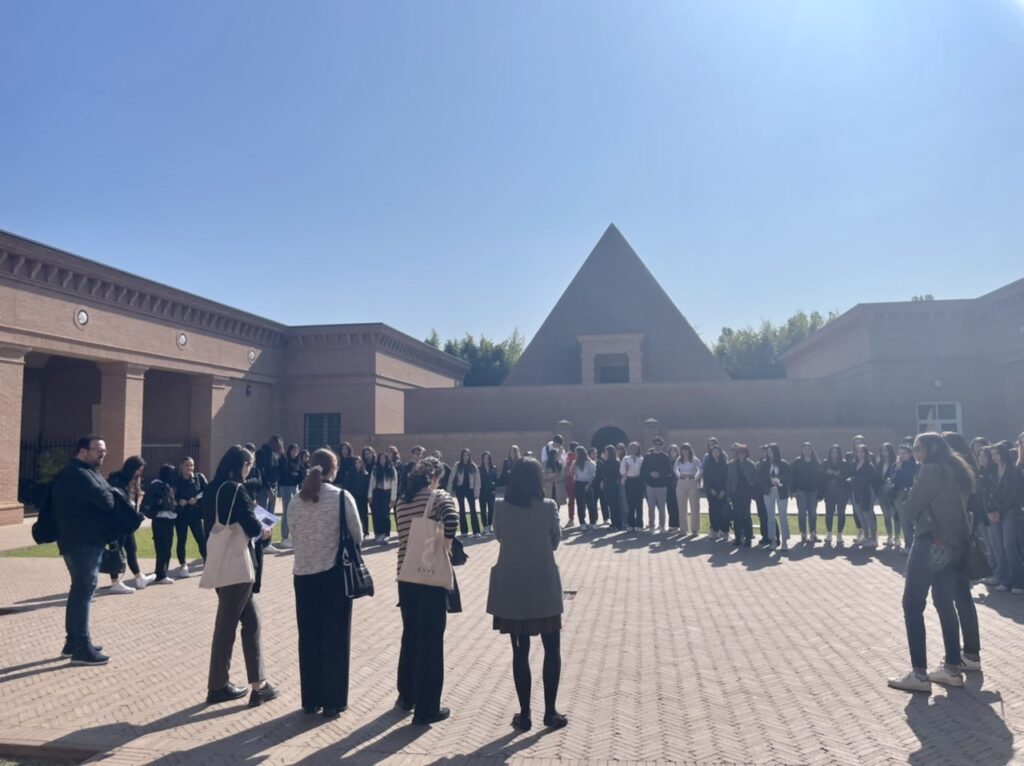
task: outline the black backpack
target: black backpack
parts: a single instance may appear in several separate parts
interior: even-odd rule
[[[53,481],[44,486],[39,504],[37,520],[32,526],[31,531],[34,541],[38,544],[57,542],[58,536],[58,530],[53,505]]]
[[[157,513],[164,509],[165,483],[155,478],[149,485],[145,492],[142,504],[141,511],[144,516],[151,520],[156,518]]]

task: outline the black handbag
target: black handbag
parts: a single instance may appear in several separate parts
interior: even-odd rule
[[[122,574],[126,569],[126,555],[124,550],[118,542],[106,544],[102,552],[99,570],[100,573],[113,576]]]
[[[342,491],[340,495],[340,520],[341,532],[336,566],[340,571],[342,577],[345,594],[349,599],[354,599],[374,595],[374,583],[362,556],[360,548],[355,542],[348,530],[345,503],[346,492]]]
[[[453,538],[450,555],[450,559],[453,567],[465,565],[468,560],[468,555],[465,551],[463,544],[457,538]]]
[[[453,586],[452,590],[446,592],[446,613],[459,613],[463,611],[460,588],[453,570]]]

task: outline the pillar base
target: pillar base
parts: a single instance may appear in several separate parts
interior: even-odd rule
[[[21,524],[24,519],[24,507],[21,503],[11,504],[0,504],[0,526],[8,525]]]

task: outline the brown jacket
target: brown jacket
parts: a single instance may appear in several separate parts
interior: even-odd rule
[[[914,524],[915,534],[931,533],[935,541],[954,546],[964,546],[968,535],[965,497],[962,493],[952,470],[934,463],[927,463],[921,465],[903,508],[905,515]]]

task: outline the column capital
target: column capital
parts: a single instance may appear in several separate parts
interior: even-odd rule
[[[0,363],[24,364],[25,356],[32,350],[31,347],[23,346],[18,344],[0,343]]]
[[[123,362],[102,362],[97,364],[102,376],[107,377],[123,377],[134,379],[143,379],[145,374],[149,368],[143,365]]]

